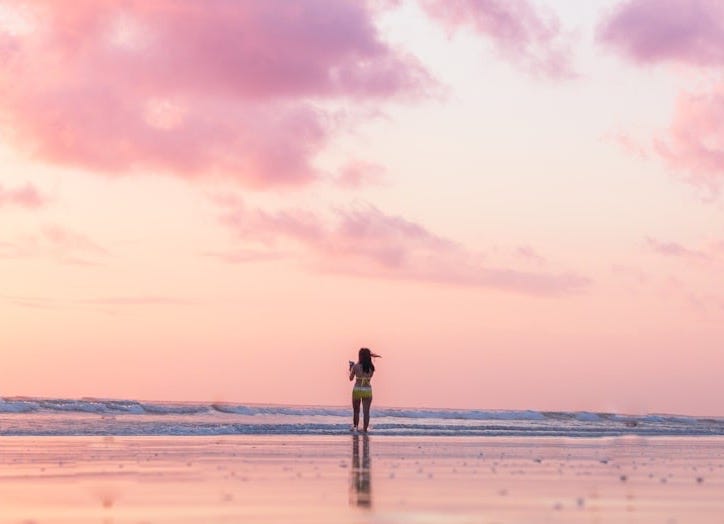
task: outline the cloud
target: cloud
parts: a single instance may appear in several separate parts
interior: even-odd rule
[[[0,6],[25,22],[0,21],[0,114],[15,145],[42,160],[113,174],[152,170],[184,177],[223,175],[255,187],[303,184],[319,176],[313,160],[338,127],[329,104],[379,102],[394,98],[423,96],[433,83],[419,62],[382,41],[373,23],[374,9],[363,2],[348,0],[308,0],[301,4],[284,0],[253,2],[159,0],[149,3],[119,0],[60,2],[46,0],[0,1]]]
[[[194,305],[194,301],[175,297],[147,295],[140,295],[116,296],[89,298],[69,298],[61,299],[46,297],[10,295],[0,295],[0,300],[15,306],[34,309],[49,310],[87,310],[105,313],[117,313],[121,307],[125,309],[138,307],[159,305],[163,306],[174,305]]]
[[[231,252],[215,251],[202,252],[201,255],[213,258],[232,264],[238,264],[254,262],[278,260],[284,257],[284,253],[273,251],[269,251],[248,249],[237,249]]]
[[[64,264],[79,265],[97,265],[110,254],[107,250],[85,235],[57,225],[49,225],[42,228],[39,234],[24,236],[17,238],[13,241],[0,241],[0,259],[48,258]]]
[[[602,135],[602,140],[617,146],[627,155],[641,159],[647,159],[650,155],[649,149],[645,143],[649,141],[636,138],[625,132],[619,130]]]
[[[658,283],[657,289],[658,293],[667,299],[674,298],[678,299],[681,303],[699,313],[717,315],[717,321],[724,306],[724,295],[710,283],[717,280],[710,281],[707,287],[703,288],[682,280],[675,276],[670,275]]]
[[[50,225],[43,228],[42,233],[46,240],[53,246],[62,250],[65,250],[84,253],[106,255],[107,251],[86,236],[56,225]]]
[[[665,62],[674,62],[699,66],[724,66],[724,4],[719,0],[628,0],[618,5],[601,24],[598,31],[598,39],[616,50],[628,59],[641,64]]]
[[[530,246],[525,245],[516,247],[514,252],[515,256],[523,260],[535,263],[536,264],[541,265],[546,263],[546,259]]]
[[[649,280],[649,276],[641,268],[617,264],[611,266],[611,273],[622,278],[627,282],[627,287],[632,283],[639,285],[645,285]]]
[[[373,185],[378,185],[383,182],[385,171],[384,167],[375,163],[357,160],[354,160],[341,167],[340,172],[335,181],[338,186],[349,189],[356,189],[364,186]]]
[[[109,254],[107,250],[85,235],[78,233],[56,225],[50,225],[42,229],[42,239],[45,246],[43,250],[46,256],[53,258],[62,263],[76,265],[97,265]]]
[[[724,4],[719,0],[627,0],[613,10],[600,26],[598,32],[599,41],[613,48],[626,58],[637,64],[669,63],[698,68],[713,68],[718,71],[724,64]],[[713,194],[718,192],[724,179],[724,83],[720,83],[708,92],[695,94],[683,92],[679,94],[676,104],[675,113],[670,129],[655,141],[653,150],[673,169],[684,174],[683,178],[690,183],[708,190]]]
[[[349,208],[333,210],[330,220],[305,210],[285,210],[274,212],[252,209],[233,199],[229,199],[221,205],[224,210],[222,220],[235,234],[243,245],[262,245],[266,248],[276,249],[281,246],[305,260],[317,271],[353,275],[363,277],[421,281],[472,287],[496,289],[534,295],[549,296],[571,294],[585,289],[589,283],[588,279],[571,273],[559,274],[527,271],[490,265],[481,254],[471,252],[459,244],[431,232],[422,226],[399,216],[389,215],[370,205],[362,204]]]
[[[17,206],[32,209],[39,208],[46,204],[46,199],[32,184],[28,183],[21,187],[6,189],[0,184],[0,208],[7,206]]]
[[[147,295],[141,295],[139,296],[118,296],[82,299],[75,300],[75,303],[80,304],[103,306],[136,306],[159,305],[186,305],[194,303],[186,299],[174,297]]]
[[[707,189],[713,193],[718,192],[724,179],[724,82],[710,92],[697,94],[682,93],[678,96],[674,118],[668,133],[663,137],[656,141],[656,150],[669,164],[672,168],[689,173],[684,177],[690,183]]]
[[[684,258],[703,261],[712,259],[710,255],[702,251],[694,250],[687,248],[680,244],[675,242],[665,242],[650,237],[646,237],[645,241],[648,248],[652,251],[658,254],[670,257]]]
[[[575,76],[571,64],[571,51],[557,19],[553,14],[536,9],[528,0],[419,0],[422,7],[428,15],[441,24],[451,33],[463,27],[468,27],[477,33],[491,40],[499,53],[505,58],[534,74],[557,78]]]

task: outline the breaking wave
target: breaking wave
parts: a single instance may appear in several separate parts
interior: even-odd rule
[[[20,397],[0,397],[0,435],[204,435],[263,434],[316,435],[347,433],[349,429],[350,409],[339,407],[261,405],[226,403],[154,402],[97,398],[63,399]],[[389,408],[375,408],[373,412],[373,432],[384,435],[525,436],[597,437],[628,435],[657,436],[724,436],[724,418],[703,418],[656,414],[637,416],[609,413],[573,412]]]

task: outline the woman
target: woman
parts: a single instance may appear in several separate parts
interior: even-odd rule
[[[369,424],[370,414],[370,408],[372,400],[372,391],[370,381],[374,373],[375,368],[372,362],[372,356],[378,356],[372,354],[368,348],[360,348],[357,363],[351,363],[350,369],[349,380],[356,379],[352,394],[353,418],[353,430],[358,430],[360,405],[362,404],[364,415],[363,428],[362,432],[367,432]]]

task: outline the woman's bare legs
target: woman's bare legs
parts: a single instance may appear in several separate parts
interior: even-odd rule
[[[364,419],[363,426],[363,431],[366,432],[368,428],[369,424],[370,416],[370,409],[372,398],[366,398],[362,399],[363,415]],[[358,421],[359,413],[359,405],[358,405],[356,414]]]
[[[359,422],[360,406],[361,399],[354,399],[354,397],[352,401],[353,411],[353,425],[354,429],[357,429],[358,427]]]

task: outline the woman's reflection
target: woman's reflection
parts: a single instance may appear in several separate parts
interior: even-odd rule
[[[370,508],[372,503],[369,446],[369,435],[363,434],[361,440],[360,436],[355,434],[352,441],[352,463],[350,481],[350,505],[356,505],[361,507]],[[360,440],[362,443],[362,457],[360,462]]]

